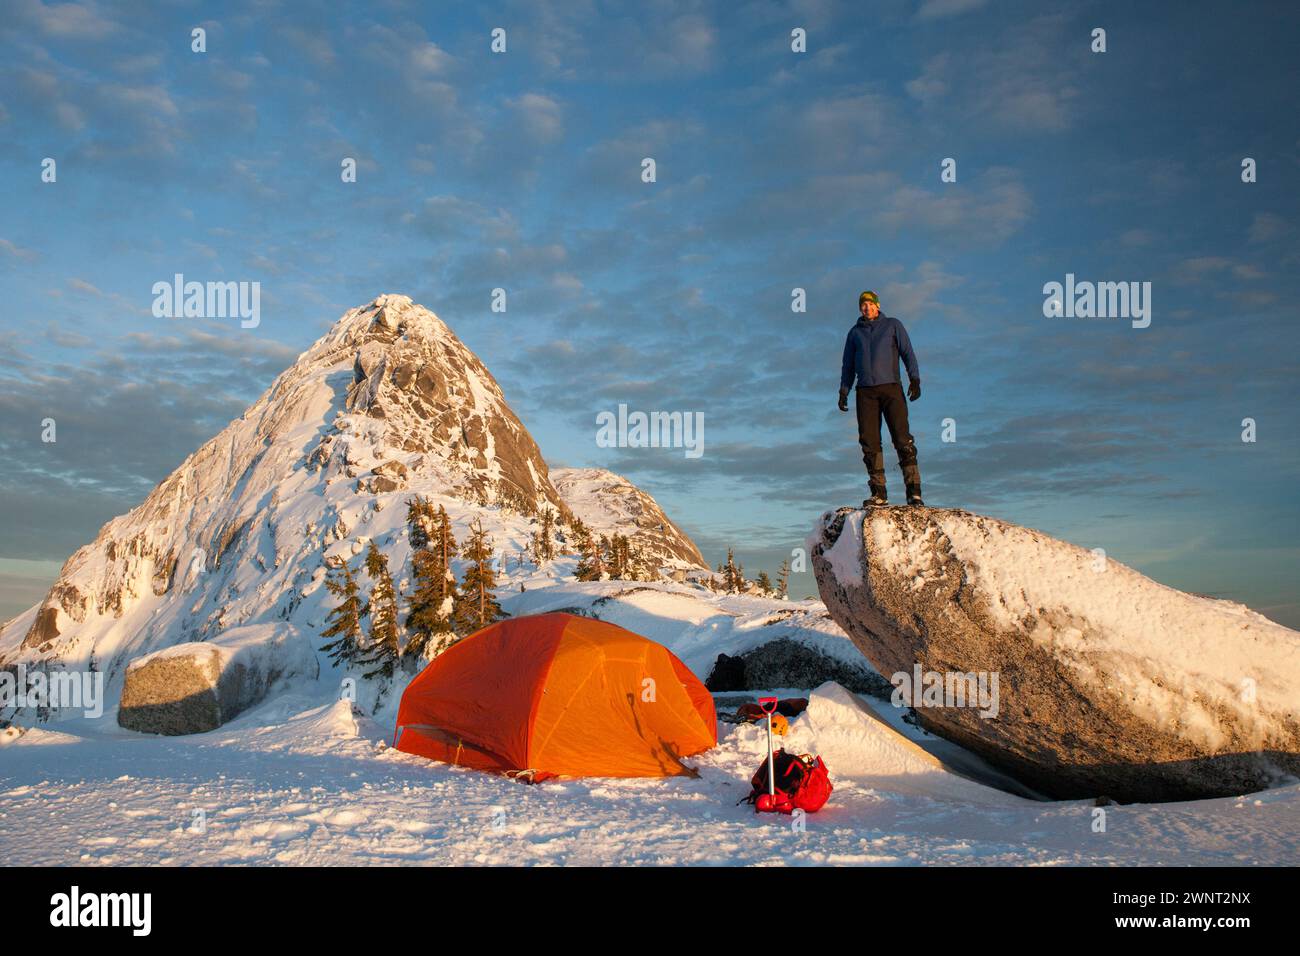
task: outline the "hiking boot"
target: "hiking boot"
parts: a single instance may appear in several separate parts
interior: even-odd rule
[[[924,507],[924,503],[921,496],[921,491],[919,486],[909,486],[907,489],[907,505],[917,507]]]
[[[863,507],[878,507],[887,505],[887,495],[885,489],[872,489],[870,497],[863,502]]]

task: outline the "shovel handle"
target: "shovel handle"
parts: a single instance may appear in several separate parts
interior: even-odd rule
[[[778,698],[774,696],[758,698],[758,705],[767,718],[767,761],[768,793],[774,800],[775,796],[774,761],[774,756],[772,748],[772,715],[777,711]]]

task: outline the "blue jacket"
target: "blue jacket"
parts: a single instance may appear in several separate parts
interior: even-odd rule
[[[840,387],[843,391],[852,388],[856,379],[858,387],[897,383],[901,384],[898,369],[899,358],[903,360],[911,380],[919,381],[919,369],[913,349],[903,324],[898,319],[881,314],[873,321],[861,317],[848,333],[843,355]]]

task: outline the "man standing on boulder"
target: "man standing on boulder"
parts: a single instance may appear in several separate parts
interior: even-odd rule
[[[882,314],[876,293],[864,290],[858,299],[861,317],[849,332],[843,354],[838,408],[842,411],[848,411],[847,397],[856,380],[856,409],[859,439],[868,473],[870,496],[863,505],[886,505],[887,495],[880,427],[882,416],[886,422],[904,479],[908,505],[923,506],[916,445],[909,430],[907,406],[902,389],[898,368],[900,357],[907,368],[910,383],[907,398],[915,402],[921,394],[918,364],[905,328],[899,320]]]

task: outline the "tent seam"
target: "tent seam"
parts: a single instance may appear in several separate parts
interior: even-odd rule
[[[539,684],[540,690],[535,694],[526,717],[526,732],[524,753],[525,763],[532,763],[533,752],[532,748],[536,716],[541,704],[558,651],[568,629],[569,621],[565,618],[560,623],[556,637]],[[526,767],[520,769],[535,769]]]

